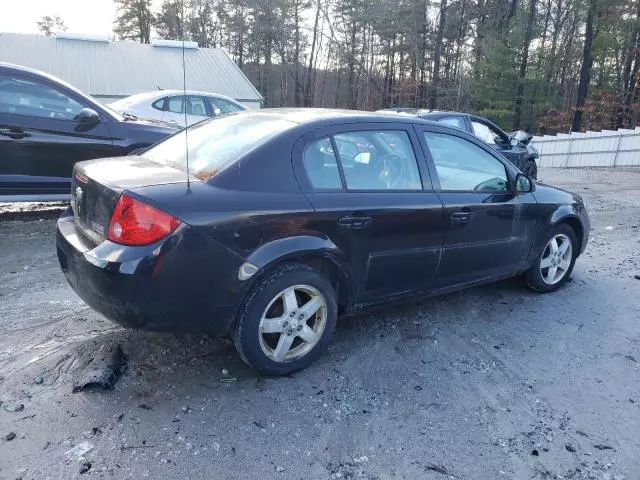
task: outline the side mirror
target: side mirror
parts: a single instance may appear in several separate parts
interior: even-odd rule
[[[220,116],[222,113],[221,109],[217,107],[215,107],[214,110],[214,115],[216,116]]]
[[[519,145],[519,143],[520,143],[518,139],[514,137],[512,137],[511,136],[510,141],[511,146],[515,147]]]
[[[80,124],[85,125],[94,125],[100,122],[100,117],[96,111],[90,108],[84,108],[75,116],[75,120]]]
[[[516,190],[517,193],[527,193],[532,192],[534,188],[532,179],[521,173],[518,173],[515,180]]]

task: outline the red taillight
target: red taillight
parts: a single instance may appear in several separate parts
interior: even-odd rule
[[[151,244],[167,236],[179,226],[180,222],[177,218],[150,206],[140,201],[123,194],[119,199],[110,222],[108,234],[108,239],[119,244],[137,246]]]

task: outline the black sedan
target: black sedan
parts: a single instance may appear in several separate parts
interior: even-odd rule
[[[337,317],[383,303],[439,294],[519,275],[537,292],[555,291],[569,278],[575,261],[587,244],[590,221],[580,196],[534,182],[486,144],[464,131],[412,117],[325,110],[302,109],[249,111],[207,121],[188,129],[188,145],[185,132],[178,133],[138,156],[82,162],[74,168],[72,205],[57,223],[57,247],[60,264],[71,286],[89,305],[120,325],[153,330],[196,331],[232,336],[243,359],[263,373],[284,374],[304,368],[321,354],[330,340]],[[343,144],[361,145],[361,149],[338,148]]]
[[[131,116],[123,116],[98,103],[63,81],[44,73],[10,64],[0,63],[0,201],[65,200],[69,198],[73,163],[84,160],[112,156],[126,155],[137,149],[144,148],[176,132],[178,127],[158,122],[140,120]]]
[[[511,134],[505,132],[487,118],[467,113],[429,110],[410,108],[388,108],[378,112],[390,112],[417,116],[424,119],[446,124],[466,131],[476,136],[490,145],[502,154],[526,175],[533,179],[537,179],[537,167],[536,160],[539,156],[538,152],[530,143],[533,137],[526,132],[520,130]]]

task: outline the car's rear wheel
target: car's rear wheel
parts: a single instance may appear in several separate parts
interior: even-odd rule
[[[235,345],[244,361],[261,373],[273,375],[285,375],[305,368],[319,357],[327,347],[335,326],[337,315],[337,304],[335,291],[330,282],[319,272],[305,265],[299,264],[284,264],[260,281],[249,294],[238,317],[235,333]]]
[[[551,230],[547,238],[546,244],[536,261],[526,273],[525,277],[527,285],[535,291],[546,293],[556,290],[569,279],[574,266],[578,251],[578,244],[576,235],[573,229],[567,224],[561,224]]]
[[[537,180],[537,165],[533,159],[526,161],[523,167],[523,173],[533,180]]]

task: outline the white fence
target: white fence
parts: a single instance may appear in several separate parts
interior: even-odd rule
[[[600,132],[588,131],[584,133],[559,134],[554,136],[548,135],[533,138],[532,145],[539,150],[540,156],[539,165],[546,167],[579,167],[596,166],[605,167],[640,166],[640,127],[636,127],[635,130],[621,129],[616,131],[604,130]]]

